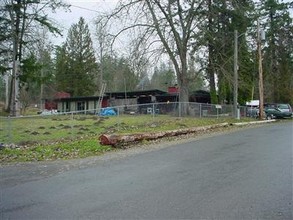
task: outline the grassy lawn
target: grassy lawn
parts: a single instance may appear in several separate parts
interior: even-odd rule
[[[89,115],[57,115],[59,116],[25,117],[15,119],[1,118],[0,129],[0,143],[9,144],[13,144],[14,147],[6,147],[0,151],[0,162],[13,162],[34,161],[62,159],[79,158],[102,154],[104,152],[114,150],[109,146],[101,146],[98,140],[99,136],[104,133],[126,134],[146,132],[151,132],[172,130],[182,128],[202,126],[226,122],[233,123],[236,119],[222,118],[196,118],[192,117],[178,118],[166,115],[157,115],[154,117],[151,115],[138,115],[132,116],[130,115],[106,117],[102,118],[97,116]],[[243,119],[240,121],[247,121],[252,119]]]

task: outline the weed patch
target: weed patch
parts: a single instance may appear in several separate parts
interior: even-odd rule
[[[235,122],[235,119],[219,118],[220,119],[211,118],[196,118],[192,117],[186,118],[178,118],[165,115],[159,115],[155,117],[148,115],[135,116],[125,115],[126,116],[114,117],[78,116],[71,117],[67,116],[41,117],[28,118],[26,117],[8,120],[0,124],[0,139],[4,147],[0,152],[0,162],[27,161],[51,160],[60,159],[65,159],[83,157],[100,154],[113,148],[99,145],[98,138],[101,134],[128,134],[148,132],[156,132],[208,125],[226,122],[231,123]],[[245,121],[249,121],[249,119],[242,119],[241,122]]]
[[[97,143],[97,139],[93,138],[86,140],[81,140],[69,142],[59,143],[52,145],[42,145],[31,148],[19,150],[21,149],[17,149],[5,148],[0,151],[0,160],[4,162],[9,162],[16,161],[14,162],[36,161],[53,160],[64,159],[83,158],[85,157],[99,155],[108,151],[112,151],[112,148],[108,146],[101,146]]]

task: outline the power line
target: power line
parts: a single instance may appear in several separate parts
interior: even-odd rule
[[[75,5],[71,5],[69,6],[73,7],[85,10],[94,12],[101,13],[101,11],[99,11],[87,8]]]
[[[100,13],[107,11],[111,8],[115,7],[114,6],[114,4],[113,7],[109,6],[113,4],[106,4],[108,7],[105,8],[104,6],[106,5],[104,4],[101,5],[97,2],[93,2],[89,1],[88,3],[97,3],[99,4],[95,6],[99,6],[97,7],[101,8],[103,9],[99,11],[97,10],[93,10],[95,9],[79,6],[74,4],[70,4],[70,6],[81,9],[88,11],[90,11]],[[117,0],[107,0],[108,3],[110,3],[110,2],[115,4],[116,2],[117,4]],[[86,3],[87,2],[81,1],[82,3]]]

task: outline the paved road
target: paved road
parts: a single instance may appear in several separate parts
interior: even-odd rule
[[[118,159],[105,160],[91,165],[79,168],[71,168],[66,171],[45,176],[32,175],[30,180],[25,179],[24,175],[17,178],[7,178],[6,171],[18,173],[16,167],[2,167],[1,196],[1,209],[0,219],[283,219],[292,219],[292,146],[293,122],[271,124],[176,145],[154,151],[142,153]]]

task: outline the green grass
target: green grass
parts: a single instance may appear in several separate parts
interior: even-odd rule
[[[15,119],[1,119],[0,130],[1,131],[0,138],[1,142],[8,143],[22,144],[39,143],[44,143],[47,141],[57,141],[63,139],[72,139],[76,138],[80,136],[100,133],[102,129],[98,124],[98,117],[82,117],[76,116],[71,119],[70,116],[49,116],[45,117],[27,117]]]
[[[17,148],[5,148],[0,151],[0,162],[15,162],[51,160],[61,159],[80,158],[101,154],[112,149],[110,146],[101,146],[98,140],[99,136],[104,133],[126,134],[146,132],[152,132],[172,130],[176,129],[202,126],[226,122],[231,123],[239,120],[224,118],[196,118],[192,117],[180,118],[173,117],[166,115],[156,115],[154,118],[152,115],[132,116],[128,115],[122,116],[116,116],[101,118],[97,116],[75,115],[60,115],[56,116],[36,117],[25,117],[16,119],[0,118],[0,142],[6,144],[15,144]],[[252,120],[244,118],[240,121],[247,121]]]
[[[99,155],[107,151],[113,150],[108,146],[100,146],[97,139],[88,139],[86,140],[81,140],[69,142],[64,142],[58,143],[51,145],[41,145],[23,149],[12,149],[6,148],[0,152],[0,157],[1,161],[10,162],[14,161],[15,162],[37,161],[50,160],[65,159],[82,158],[90,156]]]

